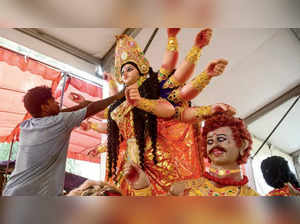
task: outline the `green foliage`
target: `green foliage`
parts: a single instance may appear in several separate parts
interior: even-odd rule
[[[7,161],[9,157],[9,155],[11,144],[7,143],[0,143],[0,161]],[[10,160],[14,160],[16,159],[16,155],[18,150],[19,143],[17,142],[16,141],[13,145],[13,148],[11,158]]]

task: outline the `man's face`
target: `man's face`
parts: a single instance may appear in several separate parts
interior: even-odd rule
[[[60,111],[59,105],[58,102],[56,102],[54,98],[52,98],[47,101],[47,104],[42,105],[42,111],[45,116],[53,116],[57,115]]]
[[[235,140],[233,137],[232,130],[228,127],[222,127],[208,133],[207,136],[207,154],[213,164],[218,165],[236,165],[238,159],[240,155],[240,149],[236,144]]]
[[[130,64],[127,64],[123,66],[121,71],[122,79],[125,85],[128,86],[129,86],[135,83],[139,78],[139,73],[135,66],[134,66]]]

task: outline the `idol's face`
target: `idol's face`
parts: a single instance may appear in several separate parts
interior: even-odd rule
[[[240,149],[237,145],[230,127],[221,127],[217,129],[208,133],[207,136],[207,154],[213,164],[218,165],[236,165],[238,159],[240,155]]]
[[[136,67],[131,64],[126,64],[122,67],[121,74],[123,83],[127,86],[129,86],[135,83],[139,78],[139,72]]]

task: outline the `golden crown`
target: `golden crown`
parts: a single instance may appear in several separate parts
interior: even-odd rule
[[[148,61],[145,57],[143,52],[133,38],[127,35],[118,35],[120,36],[116,36],[117,42],[116,48],[115,51],[115,72],[116,80],[120,83],[122,83],[121,70],[122,65],[123,65],[129,62],[132,62],[136,64],[142,74],[148,74],[150,65]]]

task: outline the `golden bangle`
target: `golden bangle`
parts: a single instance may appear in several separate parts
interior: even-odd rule
[[[195,77],[191,82],[192,86],[199,91],[200,91],[208,85],[211,78],[211,76],[209,76],[206,72],[202,72],[202,73]]]
[[[166,80],[169,76],[171,73],[172,72],[165,69],[166,68],[161,67],[159,72],[158,79],[160,83],[162,80]]]
[[[169,100],[177,104],[178,103],[182,101],[182,99],[180,95],[181,88],[179,88],[174,90],[169,94],[168,98]]]
[[[182,116],[183,111],[184,113],[185,108],[180,106],[176,106],[178,107],[175,107],[175,115],[174,113],[173,118],[178,120],[181,121],[182,119],[181,120]]]
[[[194,46],[193,46],[189,52],[185,59],[186,61],[191,63],[194,64],[198,61],[201,55],[201,48]]]
[[[168,40],[167,50],[170,51],[177,51],[178,49],[178,43],[176,37],[169,37]]]
[[[171,76],[165,83],[163,86],[163,89],[169,88],[173,88],[178,87],[182,85],[180,82],[178,82],[174,76]]]
[[[212,115],[212,107],[210,106],[202,106],[194,108],[195,109],[195,113],[194,113],[196,118],[199,119],[203,119],[211,115]]]
[[[134,195],[137,196],[152,196],[152,189],[150,184],[148,187],[142,189],[136,190],[134,190]]]
[[[99,153],[107,152],[107,146],[105,145],[99,145],[101,146],[97,146],[99,147],[97,148]]]
[[[144,98],[141,98],[141,100],[139,100],[137,107],[142,110],[144,110],[144,111],[153,113],[155,108],[157,104],[157,101],[156,100],[152,100]]]
[[[109,87],[110,89],[114,89],[117,88],[116,82],[112,79],[110,80],[109,81]]]
[[[98,129],[98,124],[96,123],[91,123],[90,128],[97,131]]]
[[[108,118],[109,107],[107,107],[104,111],[104,115],[103,115],[105,119],[109,119]]]

